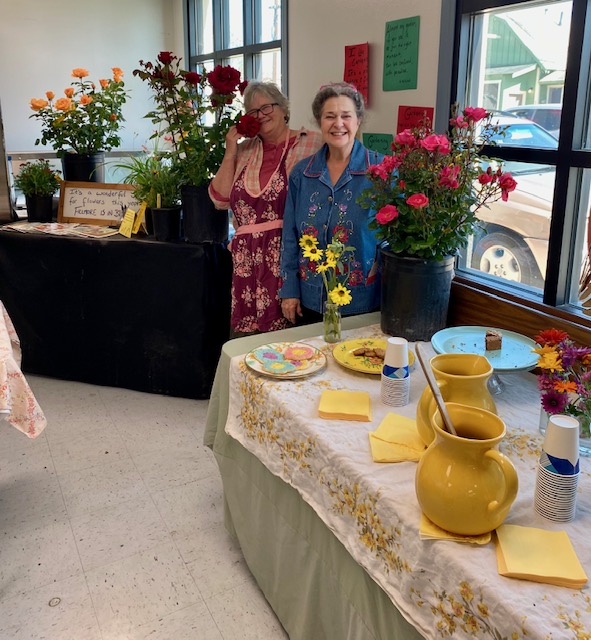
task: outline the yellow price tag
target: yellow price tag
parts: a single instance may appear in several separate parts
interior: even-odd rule
[[[128,208],[126,211],[121,223],[119,229],[118,233],[128,238],[131,238],[135,217],[135,213],[132,209]]]
[[[133,226],[132,233],[137,234],[144,221],[145,213],[147,206],[147,204],[144,200],[141,204],[135,216],[135,220]]]

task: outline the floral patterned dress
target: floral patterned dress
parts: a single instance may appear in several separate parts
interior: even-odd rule
[[[278,291],[280,284],[280,252],[282,232],[281,228],[287,191],[288,179],[285,161],[287,152],[294,144],[296,138],[290,138],[288,145],[264,145],[264,153],[279,156],[277,167],[260,192],[255,194],[247,189],[244,176],[249,169],[247,164],[234,183],[229,203],[239,230],[231,242],[234,274],[231,295],[231,325],[234,331],[242,333],[272,331],[286,328],[290,325],[282,313]],[[240,227],[247,227],[251,230],[240,234]]]

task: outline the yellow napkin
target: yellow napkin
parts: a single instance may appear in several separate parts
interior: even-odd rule
[[[320,417],[327,419],[337,420],[372,421],[370,396],[368,392],[340,390],[323,390],[321,397],[318,411]]]
[[[483,545],[489,543],[492,537],[490,532],[484,534],[471,536],[451,533],[440,528],[431,521],[423,514],[421,514],[421,520],[419,532],[419,536],[421,540],[439,539]]]
[[[568,535],[565,531],[551,531],[521,526],[504,524],[497,528],[497,550],[498,571],[500,575],[576,589],[582,588],[587,583],[587,577],[577,557]]]
[[[374,462],[385,462],[418,461],[426,448],[418,434],[415,420],[390,412],[382,421],[376,431],[369,433],[371,451]]]

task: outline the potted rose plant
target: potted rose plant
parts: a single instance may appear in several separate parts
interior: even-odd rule
[[[73,69],[71,75],[74,79],[73,83],[63,91],[63,96],[58,98],[53,91],[47,91],[44,98],[33,98],[29,104],[34,113],[30,116],[41,123],[41,136],[35,140],[35,144],[50,144],[62,160],[64,180],[104,182],[104,153],[120,145],[121,141],[118,131],[123,121],[122,108],[127,98],[123,80],[123,71],[119,68],[114,66],[112,79],[99,79],[98,85],[88,79],[89,71],[83,68]]]
[[[50,166],[48,161],[40,159],[35,161],[24,163],[21,167],[19,173],[15,176],[14,183],[15,188],[21,191],[25,197],[28,221],[51,222],[53,214],[53,197],[60,187],[60,179],[57,173]]]
[[[186,71],[181,68],[181,60],[170,51],[160,52],[155,63],[140,60],[140,68],[132,73],[147,82],[152,90],[155,107],[145,115],[158,127],[152,138],[163,138],[170,146],[175,170],[182,185],[181,194],[186,240],[190,242],[223,241],[228,238],[228,216],[214,209],[207,193],[207,186],[221,164],[225,149],[225,137],[228,130],[236,121],[238,109],[234,104],[237,94],[243,92],[247,82],[241,82],[240,72],[232,67],[219,65],[209,72]]]
[[[450,133],[436,134],[428,122],[414,130],[405,130],[397,135],[392,145],[393,155],[386,156],[382,162],[369,168],[368,176],[372,184],[360,197],[359,202],[372,211],[370,226],[381,243],[382,271],[382,303],[381,324],[383,332],[413,340],[429,340],[434,333],[445,326],[455,255],[465,246],[478,225],[477,213],[480,208],[500,198],[506,200],[517,184],[509,173],[503,172],[500,161],[486,158],[481,151],[500,131],[499,127],[491,123],[491,115],[483,109],[467,107],[461,115],[454,114],[450,121]]]

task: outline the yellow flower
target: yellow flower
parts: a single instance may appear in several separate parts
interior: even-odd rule
[[[545,353],[541,355],[538,365],[540,368],[545,369],[552,371],[563,371],[562,362],[560,358],[560,354],[555,351],[551,351],[550,353]]]
[[[309,246],[303,251],[303,256],[313,262],[319,262],[322,257],[323,253],[324,253],[322,249],[319,249],[315,246]]]
[[[331,290],[329,295],[331,302],[332,302],[340,306],[348,305],[351,302],[352,298],[350,290],[346,289],[342,284],[337,284],[335,288]]]
[[[336,260],[327,256],[326,258],[326,262],[327,268],[333,268],[333,270],[336,266]]]
[[[326,272],[330,265],[329,266],[328,262],[324,262],[324,263],[318,265],[316,271],[318,272],[316,273],[321,273]]]
[[[299,241],[299,246],[303,249],[314,247],[318,245],[318,241],[316,237],[312,236],[313,235],[303,234]]]
[[[336,259],[337,257],[335,253],[332,249],[328,248],[327,247],[326,254],[326,259],[336,263]]]

